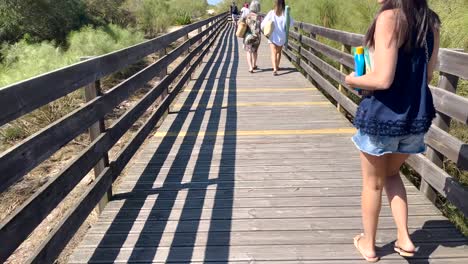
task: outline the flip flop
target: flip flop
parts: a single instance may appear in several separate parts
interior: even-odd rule
[[[397,242],[395,242],[394,245],[394,251],[398,253],[400,256],[405,257],[414,257],[414,256],[416,252],[417,251],[407,251],[401,248],[397,245]]]
[[[376,256],[377,257],[369,257],[364,254],[359,246],[359,240],[365,235],[361,233],[361,234],[354,237],[354,245],[358,251],[359,251],[362,256],[367,262],[374,263],[378,262],[380,259],[380,258]]]

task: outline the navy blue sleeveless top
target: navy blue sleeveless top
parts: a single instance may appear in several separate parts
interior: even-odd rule
[[[355,127],[365,134],[380,136],[385,136],[396,137],[409,135],[426,133],[431,125],[432,121],[435,116],[435,110],[432,95],[428,86],[427,79],[428,64],[427,57],[431,57],[434,46],[434,35],[430,32],[427,37],[427,54],[425,45],[421,48],[415,48],[410,52],[405,51],[403,46],[399,49],[396,70],[394,80],[389,89],[376,91],[371,96],[363,98],[358,108],[354,122]]]

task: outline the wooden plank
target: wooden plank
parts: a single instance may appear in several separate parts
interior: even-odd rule
[[[219,208],[199,209],[201,208],[191,209],[159,209],[158,204],[161,203],[156,201],[153,209],[149,210],[136,209],[132,210],[128,209],[124,209],[119,211],[104,211],[100,217],[101,221],[126,222],[141,222],[148,221],[155,224],[166,221],[179,221],[182,214],[183,216],[182,221],[213,220],[226,220],[230,219],[234,220],[243,219],[285,219],[300,218],[309,219],[309,221],[319,221],[324,218],[343,217],[349,218],[352,217],[361,217],[361,206],[349,206],[305,207],[283,208],[227,208],[223,209]],[[441,215],[440,211],[437,211],[433,205],[419,205],[410,208],[409,213],[410,218],[416,216],[428,216]],[[386,216],[391,217],[392,215],[390,207],[383,206],[380,216]],[[212,214],[214,209],[217,214]]]
[[[437,110],[438,111],[464,124],[468,124],[468,99],[464,97],[455,94],[455,93],[438,88],[439,87],[430,86],[431,90],[434,100],[434,104]]]
[[[300,264],[363,264],[362,260],[355,259],[357,260],[300,260]],[[456,264],[468,262],[468,258],[450,258],[448,259],[431,259],[430,262],[432,264]],[[285,260],[277,261],[267,260],[269,261],[256,260],[254,264],[268,264],[272,263],[293,264],[297,264],[299,260]],[[238,261],[232,261],[227,260],[223,261],[215,262],[210,262],[210,264],[252,264],[252,260]],[[401,259],[393,259],[391,260],[387,259],[379,260],[379,264],[402,264]],[[411,262],[413,264],[428,264],[428,259],[412,259]],[[186,261],[182,262],[171,262],[177,264],[194,264],[207,263],[203,261]],[[84,263],[78,260],[68,263],[73,264]],[[146,262],[149,263],[158,263],[156,262]]]
[[[160,59],[110,90],[105,94],[96,98],[85,105],[26,139],[22,143],[3,153],[0,157],[0,193],[4,190],[17,181],[36,166],[49,157],[68,142],[83,132],[95,122],[102,118],[115,107],[127,98],[132,93],[143,86],[147,82],[153,78],[162,69],[166,67],[182,54],[190,45],[190,40],[181,45],[166,56]],[[171,79],[177,77],[172,75]]]
[[[345,185],[351,188],[356,187],[362,187],[362,179],[332,179],[330,180],[322,179],[320,180],[316,180],[276,181],[216,181],[216,184],[219,189],[226,189],[253,188],[257,189],[264,188],[271,189],[269,188],[293,187],[297,188],[310,187],[332,187],[341,184]],[[141,190],[154,190],[158,189],[171,190],[180,190],[181,184],[176,182],[172,183],[156,183],[139,181],[135,182],[126,181],[120,185],[120,190],[128,190],[130,189],[134,191]],[[192,181],[185,184],[184,188],[197,189],[204,189],[211,183],[207,181]]]
[[[433,148],[439,152],[444,156],[453,161],[456,165],[462,169],[468,170],[468,144],[465,143],[439,128],[433,125],[432,125],[430,129],[426,135],[426,144]]]
[[[204,189],[190,190],[192,199],[211,198],[216,197],[219,199],[229,199],[233,193],[236,198],[262,198],[267,199],[272,198],[295,197],[325,197],[341,197],[345,196],[349,199],[353,197],[358,200],[362,192],[361,188],[348,188],[345,190],[340,187],[317,187],[313,188],[307,187],[303,187],[299,188],[295,187],[271,188],[264,188],[260,189],[256,188],[245,188],[223,189],[217,190],[215,185],[211,185]],[[180,190],[142,190],[131,192],[123,190],[119,190],[115,193],[113,198],[117,200],[122,199],[141,199],[156,198],[164,200],[167,199],[173,199],[175,193],[181,194],[190,191],[187,189],[182,189]],[[407,194],[420,194],[420,192],[415,188],[407,188]]]
[[[353,46],[359,46],[363,45],[364,41],[364,36],[360,34],[351,33],[343,31],[327,28],[319,26],[306,23],[302,23],[301,29],[307,32],[322,36],[329,39],[339,42],[346,45]]]
[[[293,30],[290,30],[289,33],[289,37],[293,38],[295,40],[300,42],[301,40],[302,35],[299,33]]]
[[[140,234],[106,234],[102,233],[98,234],[95,233],[86,235],[85,241],[78,250],[89,248],[113,248],[130,248],[154,246],[156,236],[162,238],[158,245],[162,247],[168,247],[193,246],[197,247],[204,246],[219,246],[226,245],[226,237],[230,237],[229,245],[234,246],[277,245],[304,245],[327,244],[345,244],[360,231],[358,230],[342,230],[338,231],[325,230],[295,231],[297,230],[283,231],[260,231],[228,232],[208,232],[186,233],[186,236],[182,236],[178,239],[174,240],[175,234],[165,233],[148,233],[143,232]],[[430,242],[434,243],[457,242],[463,242],[468,243],[467,239],[455,228],[437,228],[433,229],[413,229],[409,230],[413,240],[417,244]],[[375,243],[382,244],[395,239],[394,235],[397,229],[388,229],[383,232],[378,232]],[[197,236],[197,240],[193,241],[193,236]],[[322,237],[319,241],[318,237]]]
[[[320,69],[321,72],[324,73],[336,81],[350,92],[356,95],[359,95],[354,89],[350,87],[346,84],[345,79],[346,75],[341,72],[337,69],[327,63],[316,56],[312,53],[304,49],[302,50],[301,51],[301,55]]]
[[[342,217],[340,218],[326,218],[314,220],[297,218],[283,219],[245,219],[223,220],[205,220],[187,221],[166,221],[150,224],[150,222],[142,221],[116,222],[100,220],[89,232],[91,234],[107,232],[107,233],[124,234],[139,234],[146,222],[145,232],[165,232],[169,233],[182,232],[193,232],[193,227],[198,225],[198,232],[226,232],[261,231],[294,231],[331,230],[338,232],[345,230],[358,230],[362,228],[362,221],[361,217],[354,217],[346,218]],[[409,219],[408,228],[413,229],[452,228],[454,227],[444,216],[414,216]],[[392,217],[383,216],[379,218],[379,229],[383,230],[396,228]],[[178,226],[182,222],[183,226],[177,230]]]
[[[323,54],[329,58],[338,62],[341,64],[348,66],[346,67],[354,68],[354,60],[352,56],[351,55],[341,51],[328,46],[314,39],[310,38],[306,36],[302,36],[302,44],[303,44],[311,48],[317,52],[319,52]]]
[[[406,162],[415,170],[436,190],[444,197],[457,207],[467,218],[468,216],[468,203],[465,201],[468,201],[468,188],[464,187],[461,185],[441,168],[432,163],[424,156],[420,154],[418,155],[412,155]]]
[[[121,249],[115,248],[81,249],[71,261],[88,261],[92,259],[93,262],[156,262],[165,263],[177,261],[181,262],[186,261],[203,261],[207,262],[232,260],[239,261],[258,260],[269,261],[298,260],[360,260],[362,263],[362,257],[350,242],[343,244],[329,245],[325,244],[311,245],[275,245],[239,246],[231,246],[187,247],[148,247],[126,248]],[[414,259],[420,258],[426,260],[430,254],[432,258],[443,258],[466,257],[463,251],[467,247],[454,242],[448,242],[443,245],[435,243],[427,243],[426,246],[422,245]],[[393,259],[401,261],[401,256],[395,253],[392,246],[387,246],[380,249],[379,253],[385,256],[386,259]]]
[[[104,55],[38,76],[0,89],[0,105],[2,105],[2,111],[0,111],[0,126],[5,124],[15,119],[63,96],[75,90],[114,72],[122,69],[167,46],[176,40],[199,27],[226,16],[224,13],[214,17],[192,24],[174,32],[156,38],[109,54]],[[36,96],[29,96],[34,93]]]
[[[357,105],[353,102],[347,97],[339,92],[336,88],[318,73],[308,65],[305,62],[301,61],[301,67],[319,84],[322,89],[323,89],[350,113],[354,116],[357,110]]]
[[[161,203],[157,205],[158,210],[185,209],[211,209],[215,208],[219,209],[250,208],[285,208],[308,207],[324,207],[336,205],[345,206],[360,206],[361,202],[359,198],[346,196],[326,197],[299,197],[289,196],[264,198],[246,197],[237,197],[233,200],[206,196],[202,198],[187,200],[188,192],[183,192],[178,194],[177,200],[173,204]],[[154,208],[156,201],[163,201],[155,197],[151,197],[146,199],[140,199],[118,200],[110,202],[106,207],[107,212],[126,210],[149,210]],[[432,205],[429,201],[419,194],[414,193],[408,195],[408,203],[411,208],[421,205]]]
[[[441,49],[439,53],[439,68],[438,66],[439,71],[451,74],[459,77],[463,79],[468,80],[468,53],[447,49]]]

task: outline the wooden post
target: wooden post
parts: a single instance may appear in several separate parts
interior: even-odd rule
[[[168,71],[167,68],[166,66],[164,69],[163,68],[159,74],[160,79],[162,79],[166,76]],[[167,52],[166,48],[162,48],[159,52],[159,58],[161,58],[167,55]]]
[[[187,50],[184,54],[187,56],[190,54],[191,50],[191,46],[189,46]],[[189,39],[189,34],[186,34],[184,37],[184,42],[188,41]],[[187,67],[186,65],[185,70],[188,70],[189,69],[191,65],[190,60],[187,64]]]
[[[318,85],[316,81],[310,76],[307,74],[306,73],[306,77],[314,86],[318,87]],[[311,62],[306,59],[305,62],[315,70],[317,70],[317,69],[312,62]],[[312,33],[309,33],[309,37],[314,40],[317,40],[317,38],[316,34]],[[317,54],[314,51],[312,47],[308,47],[307,50],[312,53],[315,54]]]
[[[440,75],[438,87],[453,93],[456,93],[459,77],[446,73],[440,72]],[[434,125],[445,131],[448,131],[450,127],[451,118],[443,113],[437,113],[432,125]],[[420,190],[431,202],[435,203],[437,196],[436,192],[422,177],[421,182]],[[428,159],[439,167],[443,167],[444,160],[444,156],[440,153],[434,149],[428,147],[427,154]]]
[[[184,43],[185,42],[189,40],[189,34],[186,34],[183,39]],[[185,56],[186,55],[190,53],[190,46],[187,51],[185,52]]]
[[[167,95],[168,94],[168,90],[167,87],[155,101],[156,104],[159,105]],[[159,77],[161,81],[167,75],[168,71],[168,67],[163,68],[159,74]],[[166,48],[162,48],[159,52],[159,58],[163,58],[162,57],[167,55],[167,51]]]
[[[84,87],[85,95],[85,99],[87,103],[97,97],[102,95],[101,84],[100,80],[95,81],[95,82],[88,85]],[[101,134],[105,132],[105,125],[104,118],[102,118],[88,129],[91,142],[98,138]],[[108,155],[109,154],[105,153],[102,158],[102,159],[98,161],[94,168],[95,179],[103,172],[105,168],[109,166],[109,160]],[[106,193],[101,200],[98,205],[96,209],[99,215],[104,209],[106,205],[112,197],[112,186]],[[84,57],[80,60],[87,60],[93,57]]]
[[[202,27],[199,27],[197,31],[198,34],[201,34],[203,30],[202,31]],[[200,45],[202,42],[203,41],[202,38],[200,38],[197,44]]]
[[[343,44],[341,48],[342,53],[343,52],[350,53],[351,51],[351,47]],[[345,87],[341,84],[339,84],[338,91],[339,89],[340,93],[345,94],[347,97],[347,92]],[[340,65],[340,72],[345,74],[349,73],[348,72],[345,67],[345,65],[341,64]],[[342,112],[346,112],[345,111],[341,105],[337,103],[337,105],[338,111]]]

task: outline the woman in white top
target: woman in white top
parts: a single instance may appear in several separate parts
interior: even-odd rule
[[[246,18],[249,13],[250,13],[249,4],[247,3],[246,2],[241,10],[241,18]]]
[[[273,73],[276,77],[280,65],[282,49],[286,42],[287,37],[286,26],[286,21],[285,6],[286,8],[285,0],[275,0],[274,9],[269,12],[264,19],[261,26],[262,31],[268,21],[272,21],[274,25],[274,29],[269,39],[270,46],[271,50],[271,57],[273,68]],[[290,27],[294,23],[292,17],[290,20]]]

